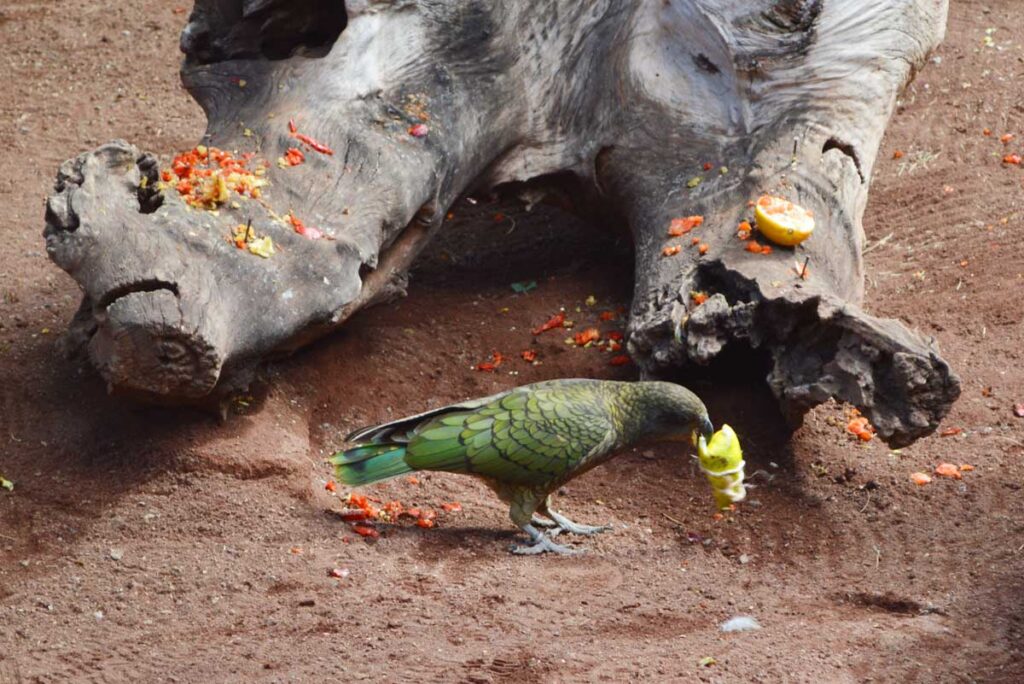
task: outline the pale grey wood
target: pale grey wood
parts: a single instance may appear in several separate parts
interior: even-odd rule
[[[636,243],[636,285],[627,347],[647,376],[711,361],[731,344],[766,349],[773,365],[767,380],[794,425],[811,406],[834,396],[858,405],[892,444],[904,444],[934,429],[959,393],[959,383],[929,339],[863,312],[863,214],[874,160],[896,97],[943,35],[946,0],[550,0],[498,2],[454,0],[324,0],[199,0],[182,35],[184,84],[209,115],[206,143],[276,159],[291,144],[285,122],[294,117],[304,132],[333,146],[335,156],[308,154],[306,164],[281,174],[272,168],[268,203],[290,208],[337,239],[313,242],[279,229],[257,202],[214,217],[137,191],[142,174],[155,180],[155,160],[121,141],[64,164],[48,208],[46,237],[51,257],[78,281],[87,296],[74,328],[112,388],[169,400],[195,400],[224,393],[248,381],[253,365],[272,354],[289,351],[336,327],[356,310],[404,293],[405,273],[459,193],[559,172],[573,172],[597,199],[629,221]],[[762,257],[745,252],[734,227],[750,214],[746,202],[769,190],[814,209],[820,228],[804,246]],[[247,217],[283,247],[272,260],[243,259],[223,237]],[[705,257],[688,248],[672,259],[661,256],[670,219],[691,214],[704,215]],[[412,137],[407,129],[419,120],[409,98],[421,102],[429,114],[427,137]],[[803,282],[791,270],[795,261],[809,258],[813,277]],[[690,303],[692,289],[715,295],[698,310]]]

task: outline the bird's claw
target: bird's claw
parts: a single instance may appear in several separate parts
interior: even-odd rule
[[[555,543],[547,535],[542,535],[531,544],[525,545],[514,544],[510,548],[511,553],[518,555],[537,555],[548,552],[554,553],[560,555],[579,555],[584,551],[575,549]]]
[[[560,529],[572,534],[584,536],[592,536],[612,529],[612,525],[605,525],[595,526],[580,524],[574,522],[561,514],[549,509],[547,514],[553,519]]]

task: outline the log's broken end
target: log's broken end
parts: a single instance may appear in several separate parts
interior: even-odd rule
[[[738,271],[729,271],[720,260],[703,263],[694,272],[694,283],[714,283],[719,290],[698,306],[679,298],[673,306],[660,309],[669,315],[636,317],[631,325],[630,343],[646,375],[656,375],[681,366],[709,364],[728,347],[737,345],[766,352],[771,366],[766,379],[791,427],[800,427],[806,412],[832,398],[856,406],[871,422],[880,438],[893,447],[905,446],[934,431],[960,395],[960,380],[938,353],[936,343],[896,321],[872,317],[853,304],[816,290],[801,281],[764,285]]]

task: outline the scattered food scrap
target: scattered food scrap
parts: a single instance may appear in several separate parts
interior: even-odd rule
[[[1013,407],[1013,412],[1016,417],[1024,418],[1024,403],[1015,403]]]
[[[960,434],[963,432],[963,428],[957,427],[950,427],[944,429],[940,432],[940,436],[945,437],[955,436]]]
[[[332,480],[328,480],[325,485],[325,490],[332,492],[335,492],[337,488],[336,483]]]
[[[162,170],[160,190],[173,186],[188,205],[198,209],[214,210],[229,201],[232,192],[255,199],[261,198],[263,187],[269,183],[264,177],[266,172],[266,162],[259,162],[252,171],[247,166],[254,156],[248,153],[239,158],[217,148],[200,145],[189,151],[175,156],[169,169]]]
[[[942,477],[959,480],[962,479],[961,471],[957,465],[950,463],[939,463],[935,469],[935,474]]]
[[[699,306],[706,302],[709,295],[704,291],[691,291],[690,296],[695,306]]]
[[[677,245],[667,246],[663,248],[662,253],[663,257],[668,257],[673,256],[677,254],[681,251],[681,246]]]
[[[552,329],[564,327],[565,323],[565,313],[564,310],[555,314],[546,322],[531,331],[535,336]]]
[[[673,219],[670,223],[668,235],[672,237],[679,237],[702,225],[704,221],[703,216],[696,215],[682,218]]]
[[[737,234],[737,238],[744,241],[749,240],[751,236],[752,232],[752,228],[751,224],[747,221],[741,221],[738,225]]]
[[[762,245],[753,240],[748,241],[745,249],[751,253],[767,255],[772,253],[772,248],[767,245]]]
[[[621,354],[611,358],[608,365],[617,366],[622,366],[627,365],[631,363],[631,358],[626,354]]]
[[[421,138],[427,136],[429,132],[428,126],[422,123],[418,123],[408,128],[408,132],[410,136],[417,138]]]
[[[2,475],[0,475],[0,489],[8,491],[14,491],[14,483],[6,478]]]
[[[1015,153],[1004,156],[1002,160],[1004,164],[1009,165],[1021,165],[1022,161],[1021,155]]]
[[[930,476],[922,472],[915,472],[910,475],[911,480],[915,485],[922,486],[929,484],[933,480]]]
[[[307,226],[297,217],[291,212],[285,216],[285,221],[292,226],[295,232],[311,240],[316,240],[324,237],[324,233],[318,228]]]
[[[489,372],[495,372],[502,363],[504,359],[502,354],[496,351],[492,353],[492,360],[479,363],[476,367],[476,371]]]
[[[575,334],[573,339],[577,346],[586,346],[599,340],[601,336],[600,331],[596,328],[588,328]]]
[[[698,251],[701,256],[706,255],[709,250],[709,246],[705,243],[702,243],[698,245]]]
[[[813,212],[782,198],[763,194],[757,201],[755,212],[755,220],[758,228],[765,237],[779,245],[792,247],[801,243],[810,237],[815,227]]]
[[[961,472],[970,472],[975,470],[974,466],[970,464],[961,464],[960,463],[959,468]]]
[[[289,134],[296,139],[313,150],[322,154],[329,155],[333,155],[334,151],[328,146],[316,140],[305,134],[299,132],[294,119],[288,121]]]
[[[521,352],[520,354],[524,361],[532,363],[536,361],[538,356],[538,352],[532,349],[528,349]]]
[[[599,319],[602,321],[609,321],[616,320],[617,316],[616,312],[612,311],[604,311],[599,314]]]
[[[869,441],[873,438],[875,430],[870,424],[867,418],[861,415],[858,409],[854,408],[849,411],[849,421],[846,428],[848,432],[856,436],[862,441]]]
[[[1005,145],[1010,143],[1015,137],[1015,135],[1011,133],[1007,133],[1000,137],[1000,142]]]
[[[892,158],[895,160],[901,159],[904,155],[904,153],[900,150],[895,150]]]
[[[272,239],[268,236],[258,236],[252,228],[251,224],[238,224],[235,228],[231,240],[238,249],[248,249],[249,252],[263,258],[269,258],[275,254],[275,251]]]
[[[279,167],[284,168],[297,166],[305,162],[305,156],[302,151],[297,148],[292,147],[287,150],[283,156],[279,158],[277,162]]]

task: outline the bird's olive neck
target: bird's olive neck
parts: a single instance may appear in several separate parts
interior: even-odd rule
[[[662,382],[638,382],[620,385],[621,424],[622,444],[630,444],[647,439],[666,440],[689,440],[691,424],[707,414],[704,405],[696,396],[681,386]]]

